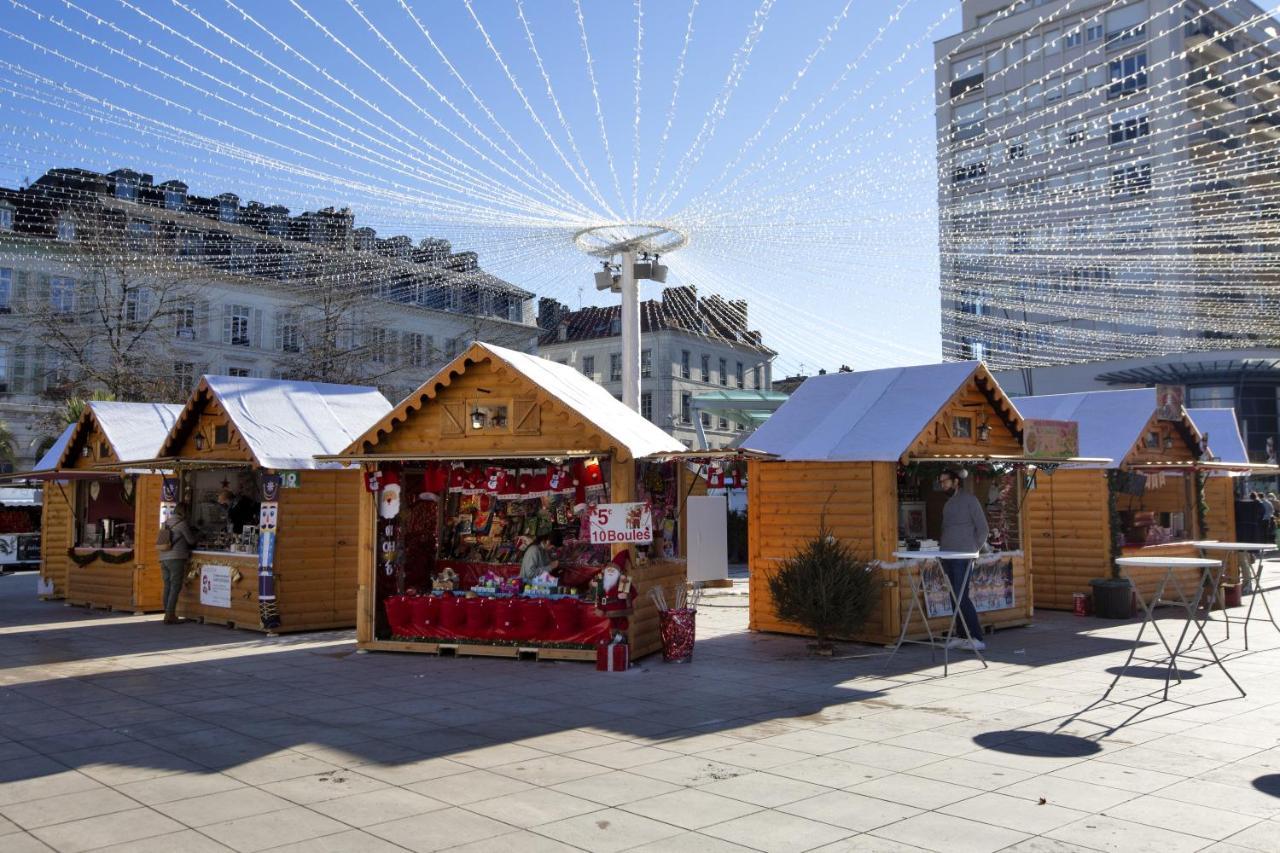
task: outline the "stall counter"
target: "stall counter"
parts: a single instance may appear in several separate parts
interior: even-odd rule
[[[256,554],[206,551],[193,551],[187,574],[179,600],[178,615],[185,618],[198,619],[203,622],[251,628],[257,628],[260,623],[257,588],[258,558]],[[202,583],[205,567],[226,567],[229,578],[229,606],[219,606],[213,603],[216,598],[215,589],[206,589],[202,600]],[[210,575],[211,587],[215,580],[221,581],[222,570],[216,569]]]

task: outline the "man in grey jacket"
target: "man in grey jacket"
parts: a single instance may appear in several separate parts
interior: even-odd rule
[[[976,497],[962,488],[962,475],[956,469],[948,469],[941,474],[938,481],[940,487],[950,495],[944,507],[939,549],[943,551],[966,552],[980,552],[986,544],[989,533],[989,527],[984,509]],[[972,650],[984,650],[983,630],[975,608],[970,598],[966,576],[972,562],[968,560],[941,560],[942,568],[946,573],[960,603],[960,615],[967,629],[969,638],[952,638],[950,646]]]
[[[176,615],[176,607],[185,578],[192,547],[195,543],[195,536],[187,520],[185,507],[179,503],[163,526],[168,532],[169,549],[160,551],[163,585],[164,624],[176,624],[180,621]]]

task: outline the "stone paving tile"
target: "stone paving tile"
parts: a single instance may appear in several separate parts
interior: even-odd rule
[[[644,800],[631,802],[621,807],[627,811],[691,830],[697,830],[707,826],[742,817],[759,811],[761,807],[738,800],[721,796],[701,790],[684,789]]]
[[[753,849],[697,832],[686,832],[629,849],[628,853],[749,853]]]
[[[973,797],[982,792],[977,789],[904,774],[893,774],[845,788],[849,792],[926,810],[937,809]]]
[[[233,849],[219,843],[195,830],[188,829],[177,832],[154,836],[149,838],[129,841],[123,843],[95,849],[93,853],[227,853]]]
[[[51,853],[54,849],[31,835],[24,833],[18,833],[4,837],[4,853]]]
[[[309,839],[290,844],[269,848],[270,853],[403,853],[403,847],[356,829]]]
[[[673,825],[615,809],[608,809],[537,827],[537,833],[575,847],[600,853],[612,853],[653,842],[680,834],[683,830]]]
[[[287,844],[305,841],[346,830],[350,827],[303,807],[292,806],[282,810],[213,823],[199,828],[202,833],[235,850],[249,853]]]
[[[830,787],[847,788],[869,780],[889,775],[894,771],[823,756],[819,756],[792,763],[771,768],[769,772],[775,775]]]
[[[1169,829],[1187,834],[1220,841],[1259,822],[1259,818],[1249,815],[1242,815],[1221,809],[1181,802],[1154,795],[1146,795],[1111,808],[1106,811],[1108,817]],[[1231,805],[1230,800],[1221,805]]]
[[[109,788],[95,788],[89,790],[36,800],[31,800],[0,807],[0,813],[19,826],[27,830],[137,808],[138,803],[123,794]]]
[[[715,762],[700,754],[693,756],[682,756],[631,769],[633,773],[679,785],[694,787],[747,774],[752,771],[744,767]]]
[[[616,806],[679,790],[682,786],[625,771],[613,771],[602,774],[553,785],[551,789],[607,806]]]
[[[32,835],[63,853],[78,853],[100,847],[137,841],[151,837],[175,832],[184,829],[182,825],[146,807],[76,820],[32,830]]]
[[[995,790],[1031,778],[1035,774],[1015,769],[978,762],[962,758],[950,758],[910,770],[911,775],[959,785],[987,790]]]
[[[527,830],[522,830],[449,848],[449,853],[578,853],[581,849]]]
[[[920,809],[844,791],[835,791],[778,807],[777,811],[834,825],[858,832],[866,832],[882,826],[902,820],[920,813]]]
[[[1199,850],[1208,845],[1204,838],[1105,816],[1099,815],[1082,819],[1066,826],[1044,833],[1048,838],[1081,845],[1092,850],[1105,851],[1109,853],[1188,853]]]
[[[700,786],[699,790],[767,808],[774,808],[825,793],[831,792],[829,787],[780,776],[770,772],[756,772]]]
[[[1040,834],[1065,825],[1086,816],[1085,812],[1056,805],[1009,796],[1001,793],[988,792],[941,807],[940,812],[1022,832]]]
[[[312,810],[355,827],[361,827],[447,808],[448,804],[436,799],[403,789],[388,787],[325,801],[311,805]]]
[[[428,853],[493,838],[512,832],[514,828],[510,825],[460,808],[453,807],[365,827],[365,831],[378,837],[419,853]]]
[[[492,772],[507,776],[532,785],[549,787],[561,783],[603,774],[608,772],[609,768],[565,756],[549,756],[492,768]]]
[[[464,809],[525,829],[602,810],[601,804],[547,788],[532,788],[527,790],[467,804]]]
[[[256,788],[242,787],[198,796],[191,798],[153,805],[155,810],[176,820],[188,827],[197,828],[207,825],[292,808],[294,803]]]
[[[922,847],[927,850],[942,851],[949,853],[994,853],[1027,838],[1028,834],[967,819],[933,812],[927,812],[871,831],[873,835]]]
[[[777,811],[761,811],[754,814],[705,828],[701,833],[767,853],[799,853],[851,836],[853,832],[844,828]]]
[[[247,787],[240,781],[219,773],[198,773],[194,774],[172,774],[161,777],[116,785],[115,790],[145,805],[155,805]]]
[[[387,783],[351,770],[339,770],[259,785],[260,789],[300,805],[309,805],[348,796],[384,789],[390,787]]]
[[[438,780],[431,780],[409,784],[405,788],[453,805],[464,805],[499,796],[531,790],[533,786],[510,777],[484,770],[473,770],[468,772],[448,776]]]

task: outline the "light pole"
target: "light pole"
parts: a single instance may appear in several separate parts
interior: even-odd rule
[[[664,282],[666,277],[666,267],[658,264],[659,254],[674,251],[687,243],[687,235],[673,228],[650,223],[603,225],[584,229],[575,234],[574,243],[581,251],[603,260],[603,269],[596,274],[597,289],[607,289],[621,294],[622,402],[637,412],[640,408],[641,360],[641,328],[639,282],[641,278]],[[637,270],[636,253],[641,253],[643,259]],[[620,262],[615,265],[611,259],[620,256]]]

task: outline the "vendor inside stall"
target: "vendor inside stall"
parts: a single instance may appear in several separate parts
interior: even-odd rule
[[[182,502],[187,506],[189,519],[197,538],[196,551],[247,554],[257,554],[261,488],[261,470],[249,467],[187,469],[180,472]]]

